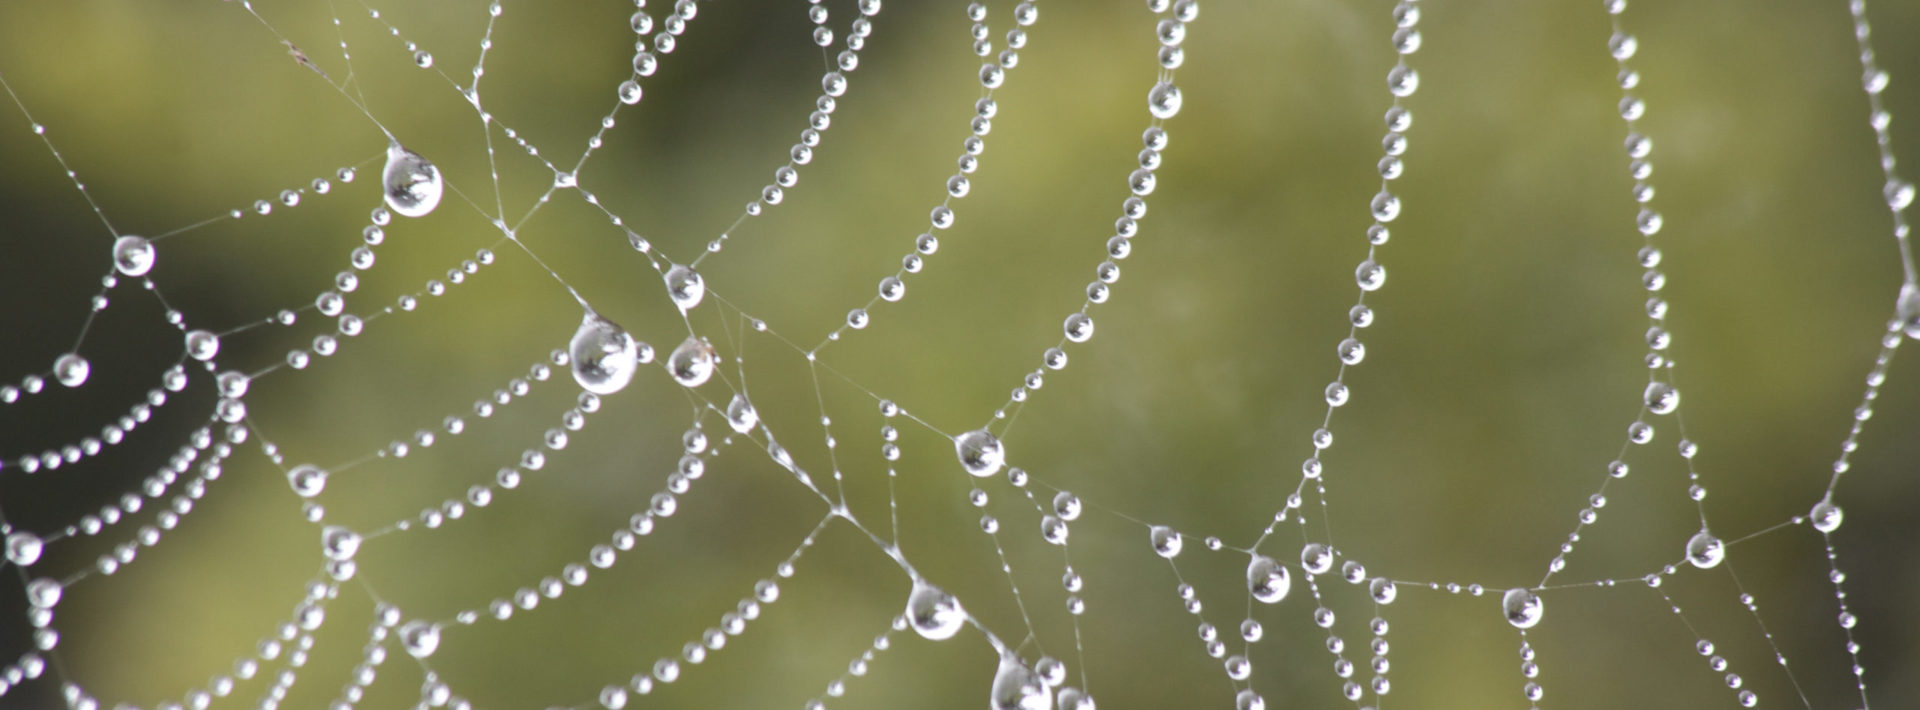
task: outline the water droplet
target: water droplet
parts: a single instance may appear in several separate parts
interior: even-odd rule
[[[433,64],[433,58],[431,54],[424,50],[416,50],[413,56],[414,63],[421,68],[430,68]]]
[[[41,538],[31,532],[16,530],[7,535],[5,543],[6,547],[5,554],[8,561],[20,567],[27,567],[38,561],[44,549],[44,544]]]
[[[1266,706],[1263,697],[1250,688],[1238,691],[1235,698],[1235,710],[1265,710]]]
[[[1182,96],[1178,87],[1168,81],[1160,81],[1150,91],[1148,97],[1150,114],[1155,118],[1163,120],[1169,119],[1178,114],[1182,105]]]
[[[688,387],[697,387],[707,382],[714,373],[716,356],[713,346],[703,339],[690,336],[672,351],[665,364],[671,376],[682,385]]]
[[[1061,491],[1053,498],[1053,509],[1056,515],[1063,520],[1070,521],[1078,518],[1082,510],[1082,503],[1076,495],[1066,491]]]
[[[743,434],[752,430],[759,422],[757,411],[751,403],[744,395],[736,394],[731,400],[726,410],[726,414],[730,427],[739,433]]]
[[[1725,544],[1719,539],[1703,529],[1692,536],[1687,543],[1686,552],[1687,560],[1697,568],[1706,569],[1717,566],[1725,557]]]
[[[894,302],[900,301],[904,294],[904,284],[898,277],[888,276],[879,283],[879,294],[885,301]]]
[[[1302,565],[1308,574],[1315,575],[1324,574],[1331,570],[1333,562],[1333,555],[1331,549],[1323,543],[1309,543],[1302,548],[1301,559]]]
[[[1386,277],[1386,272],[1383,266],[1371,259],[1363,261],[1356,269],[1355,274],[1357,285],[1364,291],[1375,291],[1383,285]]]
[[[63,590],[63,584],[55,579],[41,578],[28,583],[26,587],[26,591],[29,603],[37,609],[49,609],[57,605],[61,598]]]
[[[690,267],[682,265],[674,265],[664,276],[669,296],[683,314],[699,305],[706,291],[703,278]]]
[[[1337,347],[1337,354],[1342,362],[1349,365],[1358,365],[1364,360],[1366,352],[1364,345],[1356,339],[1351,337],[1342,340]]]
[[[1385,578],[1375,578],[1369,584],[1369,591],[1377,603],[1384,604],[1391,604],[1397,597],[1397,587],[1394,582]]]
[[[1092,337],[1094,330],[1094,324],[1091,318],[1083,313],[1074,313],[1067,317],[1063,326],[1065,337],[1072,342],[1085,342]]]
[[[400,627],[398,634],[407,652],[417,658],[424,658],[432,655],[437,649],[440,640],[438,626],[419,620],[408,622]]]
[[[328,476],[328,472],[310,464],[301,464],[288,472],[287,476],[290,486],[297,495],[304,498],[309,498],[319,495],[324,489]]]
[[[1909,282],[1902,286],[1897,302],[1897,323],[1908,338],[1920,339],[1920,284]]]
[[[633,105],[638,103],[642,97],[642,89],[639,83],[631,79],[623,81],[619,86],[618,91],[618,97],[621,102],[628,105]]]
[[[1050,710],[1053,704],[1052,691],[1039,676],[1017,658],[1010,655],[1003,655],[991,685],[990,710]]]
[[[1397,218],[1401,208],[1400,200],[1389,192],[1383,190],[1375,195],[1370,204],[1371,214],[1380,222],[1390,222]]]
[[[220,344],[219,337],[215,334],[205,330],[194,330],[186,333],[185,340],[187,354],[192,358],[199,361],[209,361],[217,355]]]
[[[583,389],[597,395],[608,395],[618,392],[630,382],[641,360],[640,345],[629,333],[616,324],[589,311],[569,343],[570,366],[573,376]]]
[[[958,458],[966,472],[976,477],[983,478],[991,476],[998,472],[1004,463],[1004,450],[1000,441],[992,434],[983,428],[964,433],[955,438],[955,447]]]
[[[344,527],[331,525],[323,528],[321,539],[324,556],[337,561],[351,559],[356,555],[363,538],[357,533]]]
[[[386,205],[395,213],[408,217],[421,217],[433,211],[441,199],[443,188],[442,175],[432,163],[395,142],[390,145],[383,175],[384,196]]]
[[[1812,508],[1809,517],[1815,530],[1825,533],[1830,533],[1836,530],[1841,525],[1843,518],[1843,510],[1827,500],[1823,500]]]
[[[143,237],[128,235],[117,238],[113,247],[114,268],[122,274],[135,277],[143,276],[150,272],[155,262],[155,251],[149,241]]]
[[[54,363],[53,372],[56,379],[63,385],[70,388],[82,386],[90,374],[90,363],[76,353],[67,353],[58,357]]]
[[[1254,555],[1247,569],[1247,580],[1249,591],[1254,599],[1263,603],[1271,604],[1281,602],[1290,591],[1291,577],[1289,569],[1270,558],[1263,555]]]
[[[1166,526],[1157,526],[1150,527],[1150,543],[1155,553],[1162,557],[1170,559],[1175,557],[1180,553],[1183,546],[1181,534]]]
[[[1670,385],[1664,382],[1655,381],[1648,384],[1643,395],[1644,403],[1652,413],[1664,415],[1673,412],[1677,407],[1680,401],[1680,393]]]
[[[1522,588],[1515,588],[1507,591],[1502,598],[1503,613],[1510,624],[1519,629],[1527,629],[1537,625],[1543,614],[1543,603],[1533,591]]]
[[[966,621],[967,615],[957,598],[937,587],[920,580],[915,580],[907,602],[906,615],[909,623],[918,634],[927,639],[938,641],[952,638]]]
[[[1051,544],[1058,545],[1063,545],[1067,542],[1070,530],[1066,523],[1056,516],[1049,514],[1042,517],[1041,524],[1041,529],[1044,540]]]

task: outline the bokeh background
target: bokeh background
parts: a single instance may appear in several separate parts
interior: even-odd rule
[[[1062,554],[1038,536],[1038,512],[1002,479],[982,481],[1035,635],[1023,652],[1064,659],[1104,708],[1229,706],[1233,691],[1174,594],[1175,574],[1147,548],[1144,520],[1189,533],[1179,570],[1228,636],[1244,615],[1243,555],[1202,550],[1202,535],[1248,545],[1298,481],[1363,255],[1391,63],[1391,2],[1206,2],[1185,43],[1184,100],[1144,226],[1093,338],[1020,409],[1006,440],[1012,462],[1089,503],[1068,549],[1086,584],[1080,655],[1060,584]],[[264,24],[233,2],[33,1],[0,4],[0,71],[119,231],[159,235],[358,165],[360,179],[267,215],[220,221],[159,241],[154,282],[194,328],[233,329],[312,302],[360,241],[387,141],[363,113],[286,53],[283,36],[364,97],[374,118],[445,171],[452,188],[435,214],[396,223],[348,308],[365,313],[490,246],[500,259],[419,311],[378,321],[334,356],[255,380],[247,401],[255,426],[293,462],[339,466],[461,413],[567,341],[580,312],[565,290],[489,226],[495,191],[482,121],[442,75],[467,80],[489,18],[479,0],[376,3],[382,18],[436,57],[428,70],[358,2],[254,2]],[[656,270],[600,212],[563,191],[522,226],[521,240],[600,310],[664,353],[693,330],[709,335],[799,465],[829,480],[820,416],[830,416],[852,511],[885,534],[889,487],[873,397],[889,397],[948,434],[984,425],[1078,307],[1126,190],[1156,73],[1154,17],[1141,2],[1044,2],[957,220],[901,302],[875,308],[873,325],[822,351],[819,401],[799,351],[740,325],[743,312],[804,347],[817,343],[895,269],[942,195],[980,88],[961,2],[887,2],[821,146],[784,203],[740,227],[701,269],[712,293],[685,323],[666,301]],[[1425,1],[1401,216],[1379,258],[1390,271],[1327,456],[1328,514],[1340,550],[1397,579],[1516,586],[1536,583],[1641,406],[1645,319],[1607,18],[1598,2]],[[1841,0],[1633,2],[1624,22],[1638,36],[1680,382],[1713,530],[1733,539],[1803,514],[1824,489],[1901,282],[1846,4]],[[487,708],[586,704],[712,626],[818,524],[826,507],[744,442],[715,459],[667,525],[588,584],[509,621],[448,630],[430,664],[457,693]],[[718,379],[692,396],[651,366],[519,489],[443,528],[369,540],[285,706],[325,707],[359,660],[374,591],[412,616],[447,619],[579,562],[661,487],[702,404],[731,396]],[[322,562],[312,525],[253,439],[179,529],[115,575],[74,585],[58,609],[61,668],[104,702],[149,706],[208,683],[287,615]],[[785,160],[820,87],[805,3],[714,0],[700,14],[580,175],[580,182],[664,254],[686,260],[727,228]],[[845,671],[904,605],[908,581],[864,536],[829,525],[748,632],[638,705],[797,708]],[[1723,570],[1680,572],[1663,587],[1768,705],[1857,705],[1820,538],[1801,524],[1736,544]],[[1847,518],[1836,538],[1873,704],[1918,703],[1920,363],[1897,360],[1837,495]],[[113,239],[11,105],[0,111],[0,377],[47,371],[84,323]],[[1734,696],[1657,593],[1625,585],[1551,591],[1533,640],[1550,706],[1733,706]],[[483,105],[555,163],[573,163],[631,71],[630,4],[509,2],[492,30]],[[1495,600],[1402,586],[1391,607],[1391,707],[1522,706],[1517,638]],[[564,373],[461,436],[335,475],[322,499],[329,521],[372,531],[487,481],[555,424],[578,391]],[[896,487],[904,554],[1010,643],[1028,631],[946,439],[903,424]],[[0,409],[0,457],[90,435],[143,395],[182,350],[157,301],[126,279],[84,340],[93,379]],[[1557,582],[1634,578],[1674,561],[1696,526],[1673,423],[1662,418]],[[50,533],[116,500],[169,458],[212,409],[211,377],[201,375],[123,446],[55,473],[0,472],[0,504],[14,526]],[[831,707],[980,707],[996,658],[976,632],[939,644],[901,633]],[[1301,578],[1289,600],[1264,609],[1252,686],[1280,707],[1345,704]],[[1870,9],[1903,174],[1920,164],[1920,5],[1886,1]],[[327,330],[310,308],[295,327],[257,327],[225,338],[221,366],[258,371]],[[553,178],[494,127],[499,191],[517,220]],[[396,651],[361,707],[416,703],[423,671]],[[33,576],[78,572],[131,531],[55,543]],[[1372,605],[1358,586],[1323,584],[1357,663]],[[3,707],[51,707],[55,685],[44,679],[0,698]],[[30,647],[20,613],[0,626],[0,658]],[[1755,597],[1769,638],[1739,604],[1730,569]],[[1288,529],[1261,549],[1293,561],[1299,534]],[[844,38],[854,4],[829,0],[830,26]],[[989,3],[997,50],[1013,4]],[[256,678],[225,702],[251,703],[266,686]],[[20,588],[6,584],[0,605],[24,609]],[[1799,692],[1771,658],[1785,653]]]

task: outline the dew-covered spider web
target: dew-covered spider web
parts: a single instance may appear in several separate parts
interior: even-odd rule
[[[77,1],[0,4],[0,527],[13,583],[0,584],[0,708],[620,708],[1907,707],[1919,702],[1920,374],[1897,351],[1920,332],[1920,287],[1908,238],[1920,44],[1920,7],[1900,2],[1581,2],[684,0]]]

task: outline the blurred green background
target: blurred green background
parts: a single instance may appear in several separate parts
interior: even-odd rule
[[[267,215],[220,221],[159,241],[155,283],[191,326],[225,331],[313,301],[361,241],[386,142],[378,127],[279,44],[291,40],[448,178],[451,190],[431,217],[396,221],[348,309],[371,312],[490,246],[499,260],[417,311],[378,320],[333,357],[257,379],[247,400],[255,427],[294,463],[338,466],[467,414],[467,433],[335,475],[321,499],[330,522],[372,531],[487,482],[540,440],[578,393],[564,371],[487,421],[466,413],[572,335],[580,309],[543,269],[491,227],[495,180],[513,222],[551,185],[551,170],[504,137],[505,125],[558,165],[574,163],[632,68],[631,4],[509,2],[493,25],[480,98],[498,122],[491,135],[448,80],[469,81],[490,18],[478,0],[391,3],[255,2],[263,24],[235,3],[33,2],[0,3],[0,72],[120,232],[158,235],[357,166],[360,179]],[[1061,551],[1041,541],[1034,507],[1002,478],[982,481],[1034,635],[1022,650],[1062,658],[1104,707],[1228,707],[1234,692],[1173,592],[1178,579],[1148,548],[1144,520],[1188,533],[1178,570],[1227,636],[1244,616],[1243,554],[1202,549],[1205,534],[1247,546],[1291,492],[1322,414],[1378,177],[1392,2],[1205,2],[1185,41],[1184,99],[1142,230],[1090,341],[1006,425],[1010,461],[1088,502],[1068,547],[1088,608],[1076,631],[1064,607]],[[894,271],[943,195],[980,88],[962,3],[891,0],[880,15],[821,144],[783,203],[741,226],[701,268],[711,295],[682,323],[650,264],[600,210],[563,191],[521,227],[520,240],[601,311],[663,354],[693,330],[710,336],[783,445],[823,485],[840,468],[853,513],[886,536],[889,482],[874,397],[889,397],[948,435],[984,425],[1078,307],[1125,193],[1156,72],[1154,18],[1143,2],[1046,2],[1005,88],[971,192],[902,303],[877,306],[872,325],[820,351],[819,401],[800,350],[817,344]],[[1329,528],[1342,552],[1395,579],[1514,586],[1536,583],[1640,409],[1646,323],[1608,20],[1599,2],[1422,2],[1419,90],[1383,289],[1325,461]],[[1706,0],[1629,6],[1648,112],[1679,381],[1714,532],[1735,539],[1804,513],[1823,492],[1901,280],[1845,2]],[[749,444],[715,457],[671,521],[591,582],[510,621],[447,629],[431,664],[456,692],[487,708],[586,704],[713,626],[812,531],[827,509]],[[732,395],[718,378],[692,395],[650,366],[523,486],[445,526],[369,540],[285,706],[325,707],[359,660],[374,592],[414,617],[448,619],[580,562],[662,487],[695,415]],[[287,616],[321,563],[315,532],[256,438],[239,449],[192,516],[116,575],[74,585],[58,609],[62,667],[101,700],[149,706],[205,684]],[[786,159],[820,88],[803,2],[706,1],[635,107],[622,107],[579,182],[663,254],[686,261],[721,234]],[[864,537],[838,523],[822,532],[759,621],[645,702],[670,707],[798,707],[843,673],[903,607],[908,579]],[[1920,704],[1920,564],[1920,364],[1897,360],[1837,494],[1847,521],[1835,537],[1872,703]],[[1684,570],[1662,587],[1768,706],[1857,704],[1820,538],[1803,524],[1738,543],[1721,570]],[[44,372],[78,335],[113,241],[17,109],[0,110],[0,376]],[[1549,706],[1731,706],[1734,696],[1657,593],[1629,584],[1550,591],[1533,642]],[[1521,706],[1518,640],[1494,600],[1402,586],[1391,607],[1389,707]],[[900,419],[899,532],[905,556],[1010,643],[1029,630],[946,438]],[[0,457],[88,436],[143,395],[181,352],[161,305],[126,278],[85,339],[91,382],[0,409]],[[1677,560],[1696,525],[1674,424],[1663,417],[1556,582],[1635,578]],[[121,447],[53,473],[0,472],[0,505],[15,526],[50,533],[112,502],[169,459],[212,408],[211,377],[194,383]],[[901,633],[831,707],[980,707],[996,660],[979,633],[937,644]],[[1254,687],[1277,707],[1345,704],[1298,570],[1291,598],[1256,611],[1268,634],[1252,651]],[[1882,0],[1870,9],[1903,175],[1920,163],[1920,5]],[[294,327],[256,327],[223,340],[221,366],[258,371],[331,327],[309,309]],[[1329,577],[1323,585],[1351,660],[1366,665],[1365,592]],[[86,570],[152,508],[107,535],[55,543],[33,576]],[[394,650],[362,708],[416,703],[422,670]],[[44,680],[0,698],[4,707],[50,706],[54,685]],[[988,13],[996,52],[1014,13],[996,0]],[[1261,549],[1290,562],[1300,539],[1289,528]],[[836,39],[845,37],[855,4],[827,0]],[[0,649],[27,649],[27,629],[11,614]],[[432,51],[434,68],[415,68],[406,40]],[[1735,599],[1751,591],[1769,637]],[[716,441],[728,430],[710,410],[700,421]],[[257,678],[234,693],[248,703],[267,687]]]

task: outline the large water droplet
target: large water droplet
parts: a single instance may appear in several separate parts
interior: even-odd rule
[[[940,588],[916,579],[907,602],[906,616],[913,629],[924,638],[937,641],[949,639],[955,635],[968,617],[958,599]]]
[[[1643,395],[1645,404],[1652,413],[1664,415],[1673,412],[1677,407],[1680,401],[1680,393],[1670,385],[1664,382],[1655,381],[1648,384]]]
[[[76,353],[66,353],[56,359],[53,370],[56,379],[63,385],[70,388],[82,386],[90,374],[90,363]]]
[[[304,498],[310,498],[318,495],[324,490],[328,476],[328,472],[316,466],[309,464],[301,464],[290,470],[287,475],[290,486],[296,494]]]
[[[1725,558],[1725,544],[1719,539],[1703,529],[1692,536],[1686,544],[1686,553],[1688,562],[1699,568],[1704,569],[1715,567]]]
[[[707,382],[713,375],[715,368],[715,353],[712,345],[703,339],[689,336],[670,355],[665,364],[671,376],[682,385],[688,387],[697,387]]]
[[[1094,330],[1094,324],[1091,318],[1084,313],[1073,313],[1068,316],[1063,325],[1063,330],[1066,338],[1072,342],[1085,342],[1092,337]]]
[[[1290,571],[1272,559],[1263,555],[1254,555],[1247,569],[1247,580],[1249,591],[1254,599],[1263,603],[1271,604],[1281,602],[1290,591],[1291,581]]]
[[[1825,533],[1830,533],[1836,530],[1841,525],[1843,518],[1843,512],[1841,508],[1827,500],[1823,500],[1812,508],[1809,517],[1815,530]]]
[[[967,473],[976,477],[983,478],[992,476],[998,472],[1004,463],[1004,448],[1000,441],[992,434],[983,428],[964,433],[955,438],[956,454]]]
[[[28,583],[26,589],[28,600],[33,607],[41,609],[48,609],[57,605],[61,598],[63,590],[62,582],[53,579],[41,578]]]
[[[669,296],[679,309],[684,313],[699,305],[706,291],[703,278],[689,266],[675,265],[667,271],[664,277]]]
[[[398,634],[407,652],[417,658],[424,658],[433,654],[437,649],[440,640],[438,627],[425,621],[415,620],[408,622],[400,627]]]
[[[1165,558],[1174,558],[1181,552],[1183,545],[1182,535],[1167,526],[1151,526],[1150,531],[1150,543],[1156,554]]]
[[[356,555],[363,538],[357,533],[344,527],[330,525],[322,529],[322,542],[323,554],[330,559],[337,560],[346,560],[351,559]]]
[[[392,211],[405,217],[419,217],[430,213],[436,208],[442,196],[443,184],[440,172],[432,163],[395,142],[390,144],[383,176],[385,202]]]
[[[990,705],[991,710],[1052,710],[1052,691],[1041,678],[1017,658],[1010,655],[1003,655],[991,686]]]
[[[1371,259],[1363,261],[1356,269],[1355,274],[1357,285],[1364,291],[1373,291],[1379,289],[1384,283],[1386,272],[1384,267]]]
[[[1369,584],[1369,592],[1376,602],[1382,604],[1391,604],[1397,597],[1397,585],[1391,580],[1384,578],[1374,578]]]
[[[149,241],[143,237],[128,235],[117,238],[113,247],[114,268],[123,274],[134,277],[143,276],[150,272],[155,262],[155,252]]]
[[[1182,104],[1182,97],[1179,88],[1170,82],[1160,81],[1150,91],[1148,96],[1150,113],[1155,118],[1164,120],[1172,118],[1180,111]]]
[[[736,394],[731,400],[726,410],[726,415],[730,427],[737,432],[743,434],[752,430],[759,422],[757,411],[748,399],[743,394]]]
[[[570,366],[573,376],[582,388],[597,395],[608,395],[620,391],[630,382],[637,369],[640,359],[638,342],[620,326],[589,311],[569,343]]]
[[[217,355],[220,344],[219,337],[214,333],[204,330],[194,330],[187,333],[185,337],[185,346],[189,357],[199,361],[209,361]]]
[[[1510,624],[1519,629],[1527,629],[1537,625],[1543,614],[1543,603],[1534,592],[1523,588],[1515,588],[1507,591],[1502,598],[1503,613]]]
[[[6,535],[6,559],[17,566],[22,567],[30,566],[38,561],[44,548],[44,544],[41,538],[30,532],[17,530]]]

